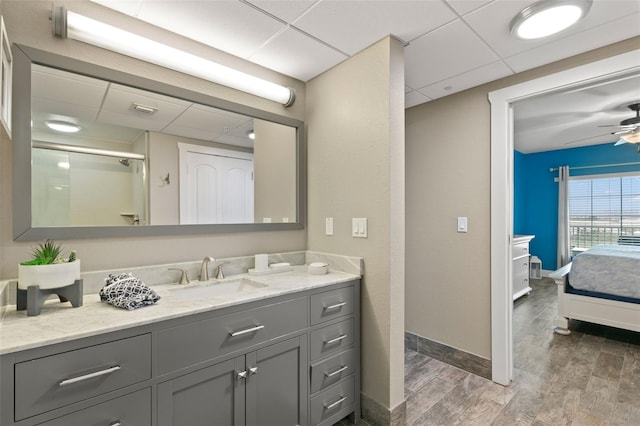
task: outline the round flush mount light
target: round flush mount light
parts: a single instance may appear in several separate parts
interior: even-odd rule
[[[247,133],[248,138],[252,140],[255,140],[255,134],[253,130],[249,130]]]
[[[592,0],[543,0],[535,3],[519,12],[510,23],[510,29],[512,34],[517,37],[523,39],[536,39],[552,35],[564,30],[575,24],[586,15],[592,5]]]
[[[81,128],[73,123],[62,121],[46,121],[45,124],[46,126],[55,131],[66,133],[75,133],[81,130]]]

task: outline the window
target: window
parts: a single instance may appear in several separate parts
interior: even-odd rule
[[[569,182],[569,239],[571,250],[575,253],[599,244],[615,244],[637,240],[636,244],[640,244],[640,173],[634,174],[607,175],[571,178]]]

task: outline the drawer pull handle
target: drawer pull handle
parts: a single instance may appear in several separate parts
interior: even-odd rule
[[[252,375],[256,374],[258,370],[258,367],[256,366],[254,367],[249,368],[249,373]]]
[[[59,383],[60,387],[68,385],[87,380],[93,378],[105,375],[112,373],[121,369],[121,366],[117,365],[112,367],[84,375],[64,380]]]
[[[344,302],[339,302],[339,303],[332,305],[328,306],[324,306],[324,310],[330,310],[337,309],[341,307],[346,305],[348,303]]]
[[[110,424],[109,426],[122,426],[122,423],[120,421],[116,421],[116,422]]]
[[[260,330],[266,327],[263,325],[258,325],[245,329],[231,332],[228,334],[232,337],[234,337],[242,335]]]
[[[244,371],[239,371],[237,374],[238,379],[246,379],[246,378],[248,374],[246,370]]]
[[[341,398],[336,401],[328,405],[326,404],[324,404],[325,409],[330,410],[334,408],[342,403],[346,400],[347,400],[347,397],[342,396]]]
[[[329,340],[325,340],[324,343],[327,344],[333,344],[339,342],[344,339],[348,337],[348,335],[347,334],[343,334],[335,338]]]
[[[348,368],[348,366],[340,366],[342,367],[330,373],[326,372],[325,371],[325,376],[329,378],[330,378],[339,374],[347,370]]]

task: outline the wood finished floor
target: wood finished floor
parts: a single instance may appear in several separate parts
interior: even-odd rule
[[[570,425],[578,426],[599,425],[617,425],[640,426],[640,333],[633,332],[576,321],[570,323],[571,335],[562,336],[552,333],[552,323],[556,307],[556,286],[551,279],[533,280],[531,294],[520,299],[514,304],[514,382],[507,388],[485,379],[419,353],[410,351],[405,354],[405,394],[407,401],[406,425],[479,425],[522,425],[545,426]],[[337,425],[350,424],[344,420]]]
[[[531,295],[522,298],[515,303],[513,324],[514,344],[514,381],[509,387],[504,387],[424,355],[410,351],[405,354],[405,395],[407,399],[407,425],[532,425],[536,426],[577,425],[619,425],[640,426],[640,333],[632,332],[576,321],[570,322],[571,336],[562,336],[552,333],[552,323],[556,307],[556,286],[551,279],[533,280]]]

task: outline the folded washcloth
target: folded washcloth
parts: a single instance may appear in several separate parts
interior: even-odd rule
[[[117,275],[109,274],[105,281],[106,285],[99,291],[101,301],[106,302],[116,307],[131,310],[154,304],[161,298],[155,292],[141,281],[130,273],[123,273]]]

